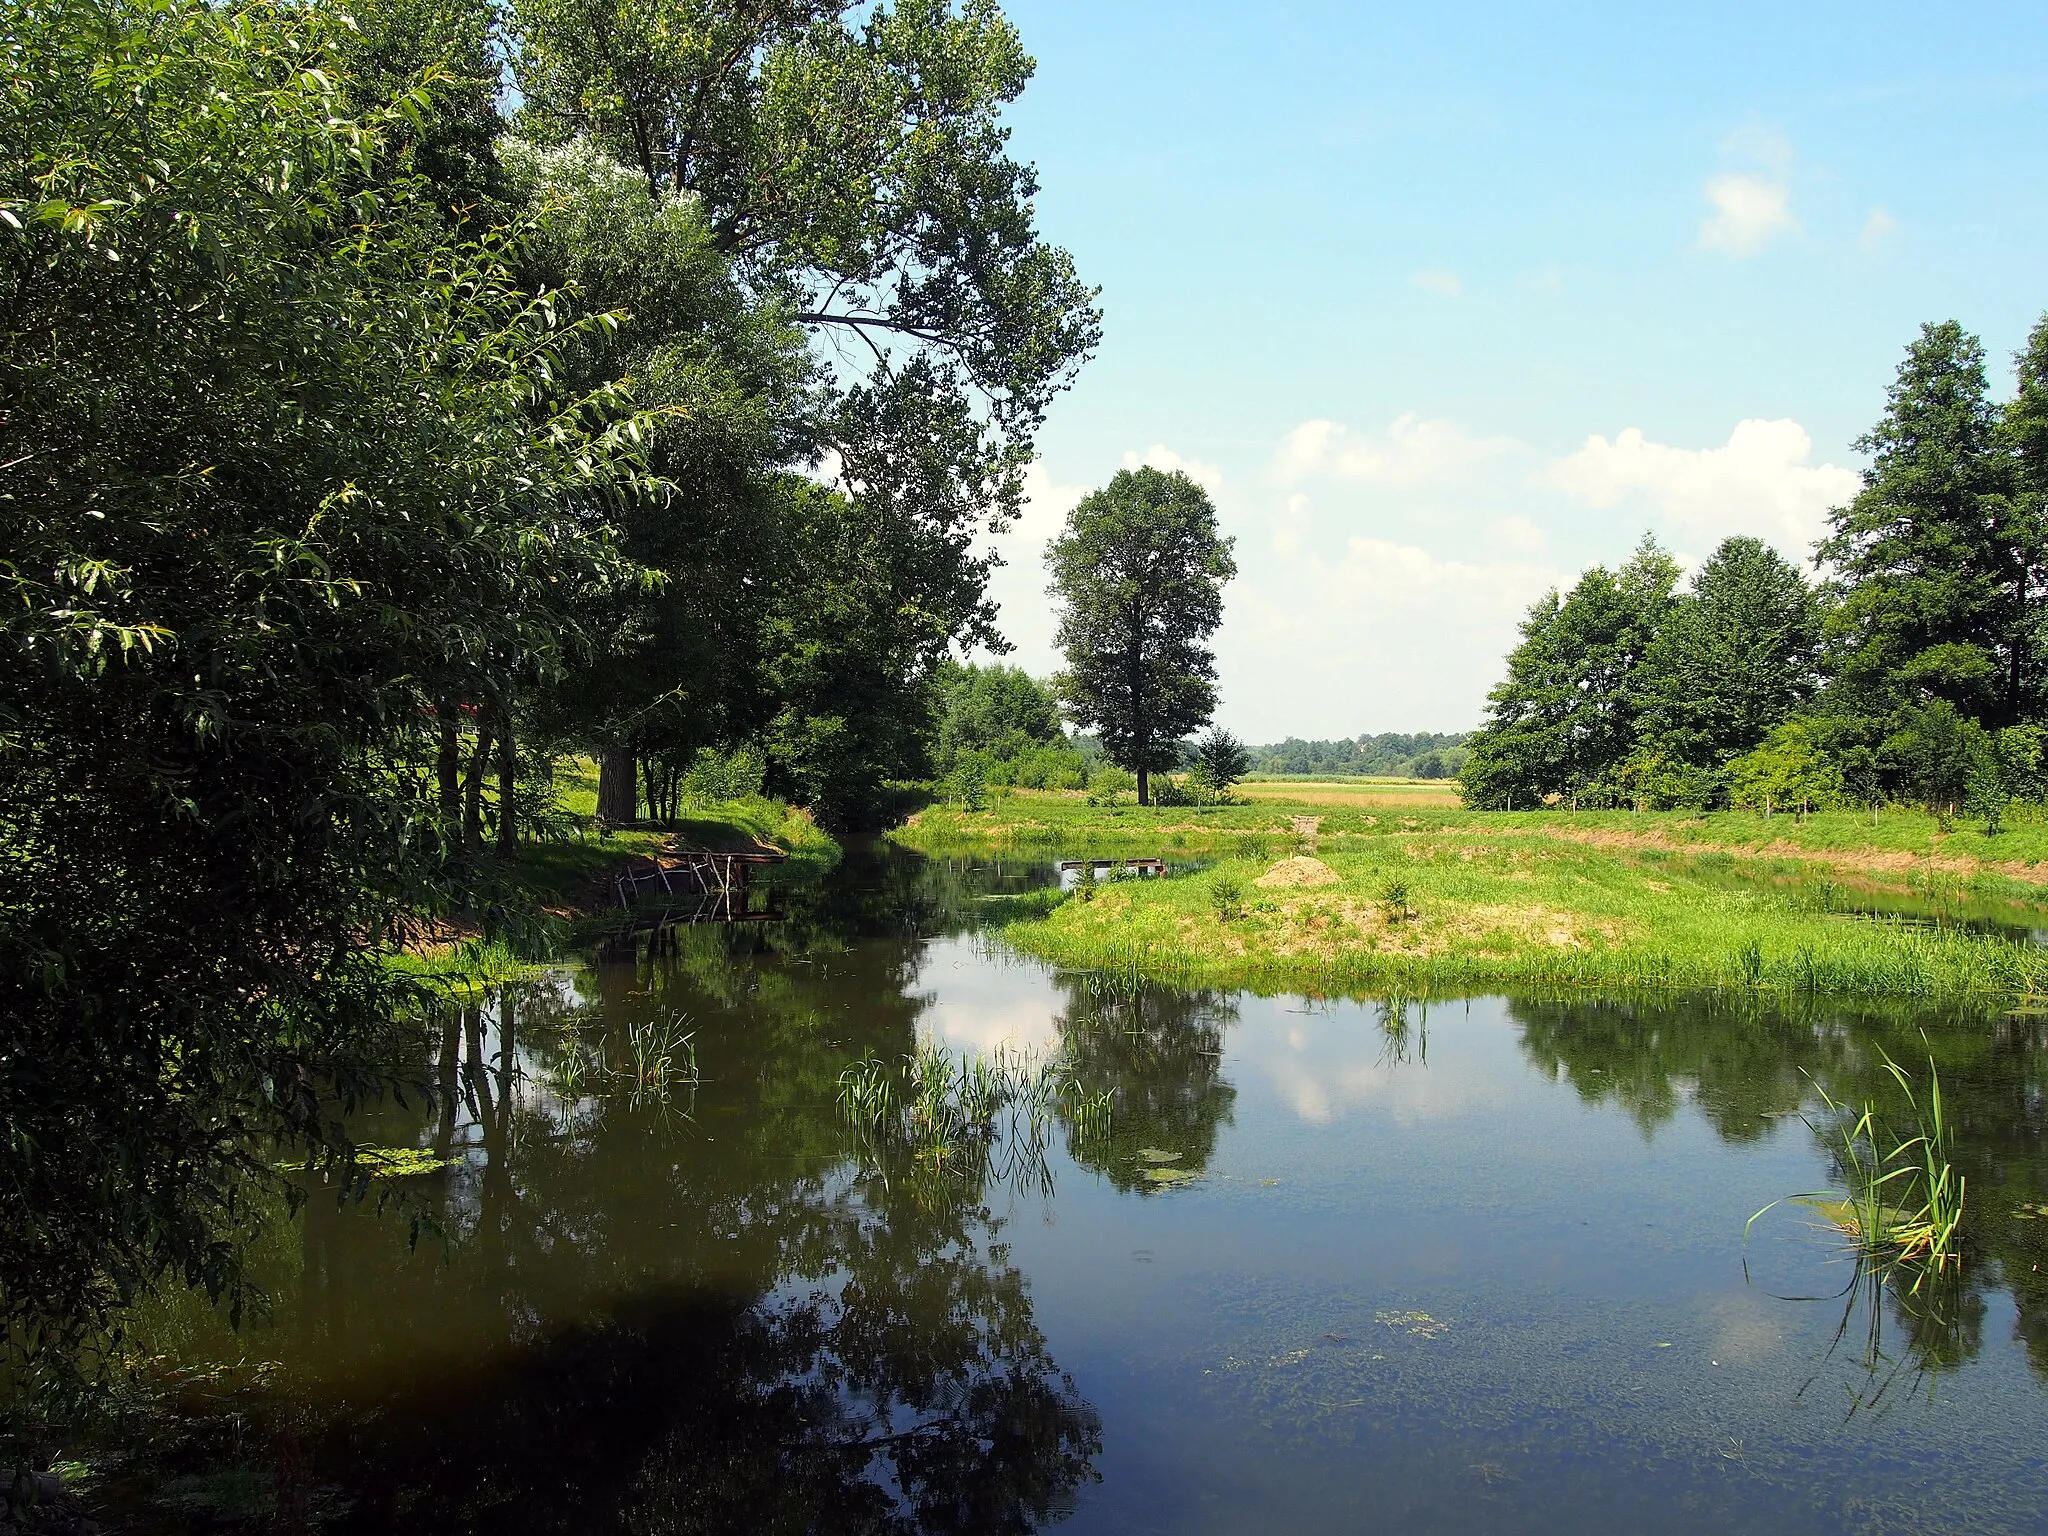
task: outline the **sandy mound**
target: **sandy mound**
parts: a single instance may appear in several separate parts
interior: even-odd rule
[[[1279,862],[1253,883],[1260,888],[1273,889],[1326,886],[1341,883],[1340,878],[1330,867],[1316,859],[1308,857],[1294,857]]]

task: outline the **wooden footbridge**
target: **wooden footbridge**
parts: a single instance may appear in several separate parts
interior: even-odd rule
[[[632,910],[646,892],[657,889],[667,896],[695,900],[687,911],[671,909],[666,920],[728,922],[765,920],[776,913],[750,911],[750,879],[753,868],[784,861],[789,855],[778,849],[758,849],[744,852],[684,850],[666,859],[656,858],[621,872],[613,882],[620,907]]]

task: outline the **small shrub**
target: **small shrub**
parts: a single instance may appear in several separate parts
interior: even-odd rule
[[[1209,886],[1210,902],[1219,922],[1227,922],[1243,914],[1244,886],[1236,877],[1227,873],[1220,873],[1212,877]]]
[[[1410,908],[1410,888],[1404,881],[1396,879],[1387,883],[1382,892],[1381,903],[1389,924],[1403,922],[1414,915]]]

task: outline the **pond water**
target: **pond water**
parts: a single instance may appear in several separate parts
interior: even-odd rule
[[[2023,1208],[2048,1199],[2043,1029],[2033,1017],[1961,1020],[1703,1002],[1476,998],[1407,1003],[1194,993],[1054,972],[983,937],[999,896],[1056,880],[1054,867],[932,862],[882,846],[854,850],[821,890],[790,892],[784,923],[651,933],[446,1022],[439,1107],[384,1110],[368,1139],[438,1149],[454,1166],[405,1183],[432,1231],[410,1248],[406,1213],[318,1198],[266,1261],[277,1310],[246,1346],[281,1363],[273,1388],[299,1406],[307,1461],[338,1529],[370,1531],[1146,1531],[2037,1531],[2048,1501],[2048,1226]],[[1744,1242],[1744,1221],[1765,1202],[1833,1182],[1816,1084],[1843,1102],[1884,1096],[1879,1048],[1923,1070],[1932,1049],[1957,1123],[1973,1253],[1960,1278],[1907,1296],[1864,1279],[1810,1207],[1780,1207]],[[1041,1160],[941,1165],[866,1151],[836,1107],[840,1073],[864,1052],[895,1060],[924,1039],[969,1052],[1069,1051],[1083,1089],[1112,1103],[1106,1124],[1053,1127]],[[659,1092],[597,1092],[562,1062],[683,1015],[700,1078]]]

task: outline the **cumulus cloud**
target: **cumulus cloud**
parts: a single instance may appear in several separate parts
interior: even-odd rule
[[[1445,268],[1429,268],[1417,272],[1410,277],[1410,284],[1416,288],[1450,298],[1460,297],[1462,293],[1461,280],[1455,272]]]
[[[1785,182],[1748,174],[1725,174],[1708,179],[1704,192],[1714,211],[1699,226],[1698,243],[1702,247],[1742,259],[1759,253],[1779,236],[1799,230],[1800,225],[1789,209],[1790,191]]]
[[[1517,446],[1510,438],[1477,438],[1456,422],[1424,418],[1413,412],[1400,414],[1383,433],[1358,433],[1340,422],[1320,418],[1301,423],[1284,436],[1274,458],[1274,473],[1284,483],[1292,484],[1322,475],[1380,485],[1409,486],[1454,479],[1475,465],[1510,452]]]
[[[1767,539],[1796,560],[1804,558],[1824,528],[1825,512],[1853,497],[1861,484],[1855,471],[1830,464],[1811,465],[1812,438],[1797,421],[1749,419],[1737,423],[1727,443],[1719,448],[1689,449],[1649,441],[1640,429],[1628,428],[1612,441],[1596,433],[1576,452],[1552,464],[1546,477],[1550,484],[1594,508],[1613,507],[1631,499],[1643,500],[1684,529],[1714,540],[1737,533]]]
[[[1896,219],[1881,205],[1872,208],[1862,228],[1860,239],[1861,248],[1866,252],[1874,251],[1886,241],[1899,227]]]
[[[1130,470],[1146,465],[1164,471],[1180,470],[1213,496],[1222,488],[1223,471],[1213,464],[1183,456],[1163,444],[1156,443],[1141,453],[1133,449],[1123,454],[1123,467]]]
[[[1706,181],[1703,192],[1713,212],[1701,220],[1698,232],[1698,246],[1741,259],[1756,255],[1778,237],[1798,231],[1800,226],[1790,207],[1791,145],[1781,132],[1760,124],[1750,124],[1731,133],[1722,143],[1722,154],[1748,168],[1715,176]]]

